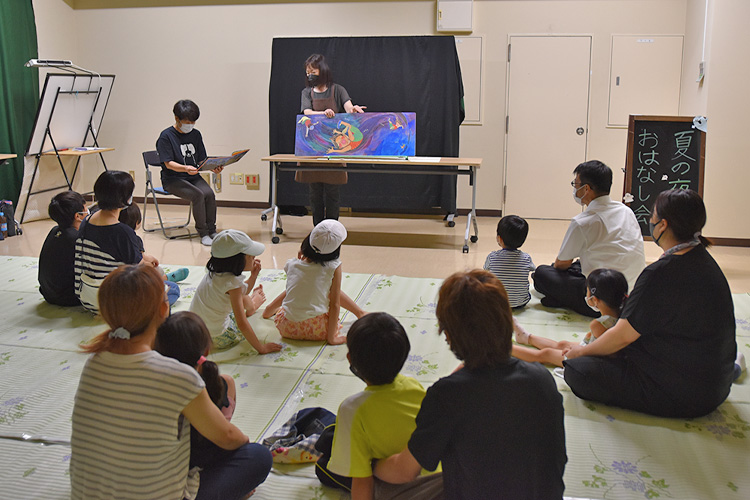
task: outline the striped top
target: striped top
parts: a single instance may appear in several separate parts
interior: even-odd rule
[[[484,265],[484,269],[490,271],[501,280],[507,292],[510,305],[512,308],[524,306],[531,298],[529,291],[529,273],[535,270],[535,266],[530,256],[526,253],[517,249],[516,250],[502,249],[491,252],[488,256]]]
[[[190,441],[190,423],[180,414],[186,405],[196,398],[204,386],[204,382],[193,368],[153,351],[129,355],[122,355],[105,352],[92,355],[87,361],[81,375],[72,416],[72,454],[70,464],[72,499],[172,499],[193,498],[198,488],[198,471],[189,471]]]
[[[87,220],[81,224],[76,242],[74,267],[75,273],[74,282],[76,294],[84,307],[93,312],[98,313],[98,301],[97,297],[99,286],[103,280],[111,271],[124,264],[138,264],[142,259],[142,243],[135,233],[132,228],[122,223],[104,226],[89,224]]]

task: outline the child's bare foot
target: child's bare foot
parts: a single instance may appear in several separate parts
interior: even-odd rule
[[[246,314],[248,317],[255,313],[258,309],[266,300],[266,297],[261,284],[251,292],[250,299],[251,307],[246,309]]]
[[[513,327],[515,335],[515,339],[517,343],[521,344],[530,345],[530,340],[531,334],[525,331],[525,330],[520,324],[514,316],[513,319]]]

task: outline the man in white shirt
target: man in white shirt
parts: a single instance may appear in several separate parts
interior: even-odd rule
[[[547,307],[564,307],[589,317],[598,317],[599,313],[590,308],[586,303],[586,276],[596,268],[616,269],[626,275],[631,291],[638,276],[645,266],[645,259],[641,229],[632,210],[620,202],[611,200],[609,194],[612,183],[612,170],[598,159],[579,164],[574,171],[575,179],[572,184],[574,200],[587,208],[572,219],[553,266],[539,266],[533,275],[535,289],[545,295],[541,304]]]

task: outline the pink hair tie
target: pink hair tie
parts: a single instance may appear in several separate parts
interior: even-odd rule
[[[202,365],[206,360],[206,357],[202,355],[198,360],[197,363],[198,366]]]

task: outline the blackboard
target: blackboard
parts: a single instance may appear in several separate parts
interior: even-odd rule
[[[693,117],[671,116],[652,116],[630,115],[628,132],[627,157],[623,198],[627,205],[634,211],[644,236],[649,236],[648,224],[654,202],[661,191],[672,189],[691,189],[703,196],[703,186],[705,155],[705,133],[693,127]]]

